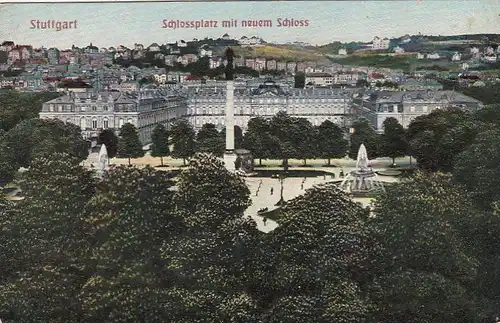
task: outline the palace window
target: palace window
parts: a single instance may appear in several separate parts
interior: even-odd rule
[[[97,111],[97,107],[96,106],[92,106],[92,111]]]
[[[130,124],[132,124],[132,119],[130,118],[126,121]]]
[[[82,130],[85,130],[86,128],[86,120],[83,116],[80,121],[80,126]]]
[[[121,118],[119,120],[119,127],[121,128],[124,124],[124,120],[125,119]]]
[[[50,112],[54,112],[54,105],[50,104],[52,105],[49,105],[49,110]]]
[[[108,111],[108,106],[106,105],[103,106],[103,111]]]
[[[107,118],[104,118],[103,121],[103,128],[105,129],[109,128],[109,122]]]
[[[68,118],[66,121],[66,123],[71,123],[71,119]]]
[[[95,119],[92,119],[92,129],[97,129],[97,119],[93,118]]]

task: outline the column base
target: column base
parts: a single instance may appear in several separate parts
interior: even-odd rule
[[[231,171],[235,171],[236,169],[235,164],[237,157],[236,153],[235,153],[232,151],[226,151],[224,154],[223,158],[225,165],[226,169],[227,169]]]

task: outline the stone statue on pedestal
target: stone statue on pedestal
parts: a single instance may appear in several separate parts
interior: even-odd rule
[[[233,50],[229,47],[228,47],[225,52],[225,55],[227,60],[227,64],[225,70],[225,76],[226,80],[233,80],[234,78],[234,65],[233,67],[234,54]]]

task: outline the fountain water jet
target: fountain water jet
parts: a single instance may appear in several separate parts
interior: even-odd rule
[[[356,169],[350,172],[344,179],[339,186],[343,190],[356,196],[365,196],[377,192],[386,191],[382,183],[378,178],[377,174],[368,166],[368,158],[366,148],[362,143],[358,151],[356,166]]]

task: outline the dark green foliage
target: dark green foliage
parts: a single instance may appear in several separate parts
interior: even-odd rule
[[[428,171],[451,171],[454,157],[471,144],[475,137],[481,130],[482,126],[475,120],[471,114],[465,111],[457,109],[439,109],[427,115],[420,116],[413,120],[407,131],[407,138],[409,145],[411,155],[417,159],[418,165],[421,169]]]
[[[381,137],[380,144],[380,155],[392,158],[394,164],[394,159],[398,157],[403,157],[407,154],[408,150],[408,146],[406,140],[406,136],[405,131],[403,127],[398,121],[398,120],[392,117],[388,117],[390,118],[385,119],[383,124],[384,132]]]
[[[163,167],[163,157],[170,155],[170,145],[169,138],[170,134],[162,124],[157,124],[153,132],[151,137],[152,141],[151,150],[151,156],[156,157],[161,157],[161,164]]]
[[[145,153],[142,147],[136,127],[130,123],[125,123],[120,129],[118,144],[118,148],[117,155],[120,158],[128,158],[130,164],[132,158],[136,158],[143,157]]]
[[[453,170],[454,177],[461,183],[466,186],[474,201],[477,205],[486,208],[491,208],[494,202],[500,201],[500,151],[498,150],[500,143],[500,130],[491,130],[482,133],[477,137],[472,144],[461,153],[455,156],[455,164]]]
[[[65,153],[75,158],[80,162],[88,157],[88,144],[82,137],[81,132],[79,127],[70,123],[65,123],[59,120],[49,119],[31,119],[23,121],[3,135],[0,139],[0,179],[4,184],[11,181],[16,171],[21,167],[29,167],[32,161],[37,158],[51,155],[57,153]]]
[[[302,118],[296,118],[294,121],[293,141],[292,144],[294,147],[294,152],[293,157],[303,160],[304,165],[308,164],[307,163],[307,159],[311,159],[317,156],[318,144],[316,140],[317,137],[316,128],[312,126],[309,120]]]
[[[373,254],[374,264],[371,274],[375,276],[369,291],[376,306],[374,316],[378,322],[473,322],[478,315],[472,289],[478,267],[475,245],[470,243],[471,237],[471,226],[475,221],[475,213],[465,191],[453,183],[451,176],[439,174],[429,175],[418,174],[412,181],[403,182],[387,188],[387,192],[375,202],[375,216],[370,220],[371,235],[378,240],[381,251]]]
[[[112,129],[104,129],[99,135],[98,140],[98,144],[104,144],[106,147],[108,158],[113,158],[117,155],[118,145],[118,138],[115,133]]]
[[[256,281],[256,290],[264,291],[263,302],[269,322],[363,322],[366,318],[368,307],[359,285],[354,278],[359,278],[365,275],[364,270],[370,250],[370,239],[367,228],[364,223],[367,216],[366,211],[350,200],[348,196],[333,185],[325,185],[307,191],[305,195],[289,201],[282,211],[280,226],[265,238],[259,269],[254,273]],[[269,280],[265,276],[274,278]]]
[[[180,120],[173,124],[170,130],[170,133],[173,146],[172,157],[175,158],[182,158],[185,164],[187,159],[194,155],[196,147],[195,137],[196,138],[195,132],[192,126],[186,120]]]
[[[327,159],[328,161],[329,166],[332,159],[345,157],[347,151],[348,141],[344,138],[344,134],[342,130],[339,126],[328,120],[325,120],[322,124],[316,127],[317,131],[316,134],[317,157]]]
[[[296,129],[296,119],[290,116],[285,112],[281,111],[274,115],[269,124],[269,131],[272,137],[273,142],[275,146],[273,157],[279,159],[283,160],[283,165],[286,170],[288,166],[288,159],[292,158],[296,155],[295,144],[299,138],[295,137]]]
[[[58,97],[62,94],[54,92],[30,93],[26,93],[15,91],[0,92],[0,129],[7,131],[13,128],[22,121],[40,117],[39,114],[41,112],[43,103]]]
[[[66,154],[55,154],[48,158],[42,157],[34,160],[20,182],[25,197],[11,213],[2,233],[2,237],[7,243],[2,246],[3,250],[0,254],[4,262],[0,298],[0,307],[2,312],[10,312],[12,322],[25,322],[32,321],[34,316],[45,322],[75,322],[80,321],[82,313],[77,299],[83,285],[93,272],[87,260],[92,246],[92,230],[81,212],[94,193],[94,180],[92,174],[78,165],[78,161]]]
[[[350,136],[350,143],[348,155],[351,159],[356,159],[360,145],[364,144],[367,150],[368,157],[371,159],[377,158],[379,155],[379,138],[375,131],[370,124],[367,119],[361,119],[354,122],[352,126],[354,132]]]
[[[305,86],[305,74],[303,73],[297,73],[294,77],[294,88],[304,88]]]
[[[223,137],[221,133],[219,133],[214,124],[208,123],[203,125],[201,129],[198,131],[196,141],[198,151],[208,153],[214,154],[215,156],[222,157],[225,151],[225,136]]]
[[[260,165],[262,159],[272,158],[274,149],[273,145],[274,141],[270,133],[270,126],[268,122],[264,119],[260,117],[256,117],[249,120],[246,133],[245,133],[242,144],[242,147],[250,151],[254,158],[259,159],[259,163]]]
[[[175,274],[161,263],[160,256],[160,247],[163,241],[181,228],[181,219],[176,215],[172,206],[173,192],[171,188],[173,184],[166,172],[156,171],[150,167],[139,169],[128,166],[119,166],[108,171],[97,187],[96,194],[86,207],[85,213],[94,230],[96,241],[91,259],[95,266],[93,274],[81,289],[81,305],[88,321],[124,322],[139,321],[149,322],[166,320],[169,312],[163,309],[169,300],[167,279]]]

